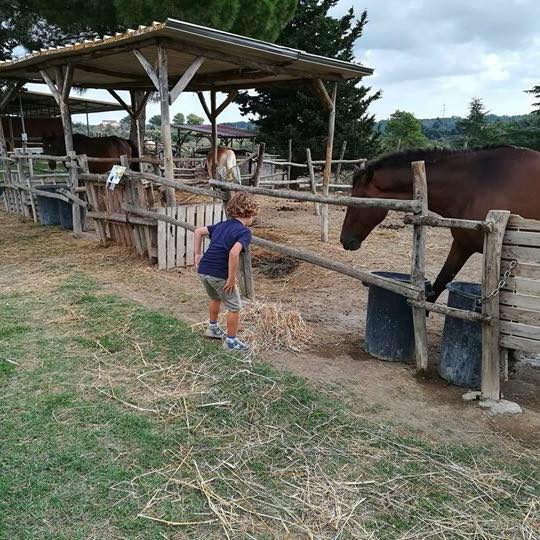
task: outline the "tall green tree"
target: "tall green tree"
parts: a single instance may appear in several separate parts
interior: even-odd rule
[[[468,148],[475,147],[481,147],[499,143],[502,135],[501,125],[489,123],[488,118],[489,111],[485,111],[485,106],[480,98],[473,98],[469,106],[469,113],[467,117],[457,122],[458,129],[461,130],[463,137],[463,145]]]
[[[317,158],[323,158],[328,122],[328,113],[321,105],[317,97],[306,87],[285,86],[259,90],[256,95],[244,95],[238,100],[243,113],[257,115],[255,122],[260,130],[259,137],[275,152],[286,154],[289,138],[293,139],[293,158],[305,161],[305,150],[308,146]],[[304,50],[313,53],[349,61],[354,59],[354,45],[361,36],[368,17],[365,11],[357,19],[352,8],[341,18],[334,17],[329,13],[339,0],[300,0],[294,17],[279,36],[277,42],[283,45]],[[337,153],[343,141],[347,140],[347,156],[372,156],[378,149],[378,135],[374,132],[375,118],[368,111],[369,105],[380,96],[380,92],[371,92],[370,88],[359,84],[356,80],[339,83],[337,98],[334,147]]]
[[[185,124],[185,117],[183,113],[179,112],[180,113],[175,114],[173,118],[173,123],[179,125]]]
[[[29,49],[61,45],[75,38],[100,36],[140,25],[149,25],[153,20],[161,21],[168,17],[271,41],[275,39],[293,15],[296,7],[296,0],[205,0],[198,2],[189,0],[0,0],[0,12],[2,16],[0,27],[0,53],[7,57],[16,45],[21,45]]]
[[[193,113],[190,113],[187,117],[187,124],[190,125],[200,125],[204,123],[204,118],[201,117]]]
[[[422,123],[412,113],[404,111],[396,110],[390,117],[389,121],[387,122],[382,140],[383,147],[385,151],[390,151],[403,150],[413,148],[421,148],[427,146],[429,141],[422,131]]]
[[[534,103],[533,104],[533,113],[540,115],[540,85],[537,85],[532,88],[526,91],[529,93],[533,95],[538,101]]]

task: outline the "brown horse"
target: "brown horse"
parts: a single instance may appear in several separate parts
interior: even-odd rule
[[[123,155],[130,157],[138,157],[138,153],[135,147],[131,141],[116,136],[96,137],[90,137],[80,134],[73,134],[73,141],[74,151],[78,154],[84,154],[90,157],[113,158],[118,158]],[[51,137],[43,137],[43,151],[45,155],[66,155],[64,136],[53,136]],[[89,171],[92,173],[107,173],[112,168],[113,162],[103,163],[89,162]],[[49,161],[49,167],[54,170],[56,167],[56,161]],[[138,164],[132,164],[132,170],[139,170]]]
[[[355,171],[353,183],[352,196],[373,198],[412,199],[412,184],[411,161],[425,161],[428,187],[428,209],[444,217],[479,220],[484,220],[489,210],[505,209],[526,218],[540,219],[540,152],[509,146],[501,146],[471,151],[421,150],[390,154],[367,163],[365,169]],[[454,278],[472,254],[483,250],[483,233],[459,229],[452,229],[453,242],[447,259],[435,282],[429,300],[434,301]],[[387,210],[374,208],[348,208],[342,228],[340,241],[346,250],[357,250],[368,235],[387,215]]]
[[[238,170],[236,166],[236,156],[234,151],[230,148],[221,146],[217,148],[217,157],[216,172],[227,181],[232,181],[240,183],[240,179],[238,176]],[[207,155],[205,166],[209,177],[212,178],[212,171],[214,167],[214,159],[213,152],[211,149]]]

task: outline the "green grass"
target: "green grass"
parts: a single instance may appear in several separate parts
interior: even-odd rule
[[[195,335],[186,323],[102,292],[98,284],[80,274],[74,274],[54,291],[0,295],[0,539],[166,538],[285,538],[287,529],[293,538],[399,538],[410,532],[410,538],[471,538],[534,538],[539,536],[540,461],[534,452],[504,453],[496,448],[438,444],[415,437],[406,427],[376,423],[349,410],[346,399],[335,399],[300,378],[229,355]],[[172,526],[161,521],[189,524]]]

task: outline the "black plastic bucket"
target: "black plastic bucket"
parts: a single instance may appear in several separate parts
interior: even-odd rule
[[[481,368],[482,348],[481,323],[446,316],[439,362],[439,375],[452,384],[473,389],[479,388],[481,380]],[[461,282],[452,282],[445,287],[449,290],[448,306],[461,309],[480,311],[477,301],[481,298],[481,285],[477,283]]]
[[[414,326],[411,307],[407,302],[406,297],[374,285],[369,285],[369,290],[364,347],[367,353],[382,360],[407,362],[413,360],[415,353],[415,345]],[[391,272],[372,272],[376,275],[404,282],[410,282],[410,274]],[[427,281],[426,287],[430,285]]]
[[[36,195],[38,207],[39,220],[42,225],[59,225],[60,221],[59,200],[57,199]],[[53,185],[45,185],[43,186],[37,186],[37,190],[55,193],[57,190],[57,186]]]
[[[59,201],[60,224],[61,228],[68,230],[73,230],[73,221],[72,204],[64,201]],[[81,215],[81,223],[85,224],[84,223],[85,217],[85,209],[79,206],[80,211]]]

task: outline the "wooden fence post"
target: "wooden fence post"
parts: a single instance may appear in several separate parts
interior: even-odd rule
[[[17,156],[16,158],[18,177],[19,175],[18,185],[29,185],[29,179],[24,169],[24,160],[21,156]],[[31,215],[27,205],[26,197],[26,193],[20,189],[18,191],[18,195],[20,202],[20,212],[26,217],[30,219]]]
[[[315,177],[313,164],[312,160],[311,151],[309,148],[306,148],[306,152],[308,169],[310,178],[310,186],[312,194],[316,195],[317,191],[316,186],[316,181]],[[319,217],[320,213],[320,205],[315,202],[314,205],[314,215]]]
[[[139,198],[134,183],[140,181],[137,179],[129,177],[129,160],[127,155],[122,155],[120,158],[120,164],[124,167],[126,167],[126,172],[124,176],[126,184],[125,192],[128,203],[130,206],[139,207]],[[141,229],[141,226],[137,224],[130,224],[132,240],[137,252],[140,256],[144,256],[146,251],[145,239]]]
[[[335,181],[334,179],[335,184],[339,184],[339,180],[341,172],[342,165],[342,161],[344,158],[345,153],[347,145],[347,140],[343,140],[342,146],[339,157],[339,162],[337,165],[337,167],[335,175]]]
[[[420,223],[413,226],[413,243],[411,273],[411,283],[420,289],[420,295],[419,300],[423,302],[426,298],[425,289],[425,269],[426,247],[426,226]],[[413,318],[415,337],[415,351],[417,372],[427,371],[428,363],[427,331],[426,320],[426,313],[424,307],[413,307]],[[413,182],[413,191],[414,199],[420,202],[420,211],[417,215],[423,217],[428,215],[428,198],[427,183],[425,165],[423,161],[412,162]]]
[[[482,328],[482,358],[481,391],[482,398],[496,401],[500,400],[500,355],[499,336],[500,332],[499,313],[499,295],[496,294],[488,300],[482,303],[482,314],[493,318],[490,324],[483,323]],[[485,233],[482,281],[482,298],[486,297],[497,288],[500,277],[502,242],[510,214],[510,211],[492,210],[487,215],[486,221],[492,224],[492,230]]]
[[[257,161],[255,172],[252,178],[251,184],[256,187],[259,186],[260,178],[262,174],[264,162],[265,148],[265,143],[261,142],[259,145]]]
[[[322,191],[324,196],[329,196],[329,186],[331,174],[331,170],[333,150],[333,146],[335,126],[336,98],[337,94],[337,83],[334,83],[331,100],[332,106],[329,112],[328,131],[326,144],[325,161],[323,172],[323,182]],[[329,208],[327,204],[323,204],[321,207],[321,242],[328,242],[329,238]]]
[[[292,161],[292,139],[288,139],[288,162],[291,163]],[[286,177],[288,182],[290,183],[291,179],[291,165],[288,165],[286,171]],[[286,186],[289,187],[289,185]]]
[[[79,196],[78,189],[79,185],[78,172],[78,168],[76,156],[76,151],[71,150],[67,153],[70,159],[68,164],[69,168],[69,188],[72,195]],[[80,238],[82,233],[81,212],[81,206],[72,203],[73,234],[75,238]]]

